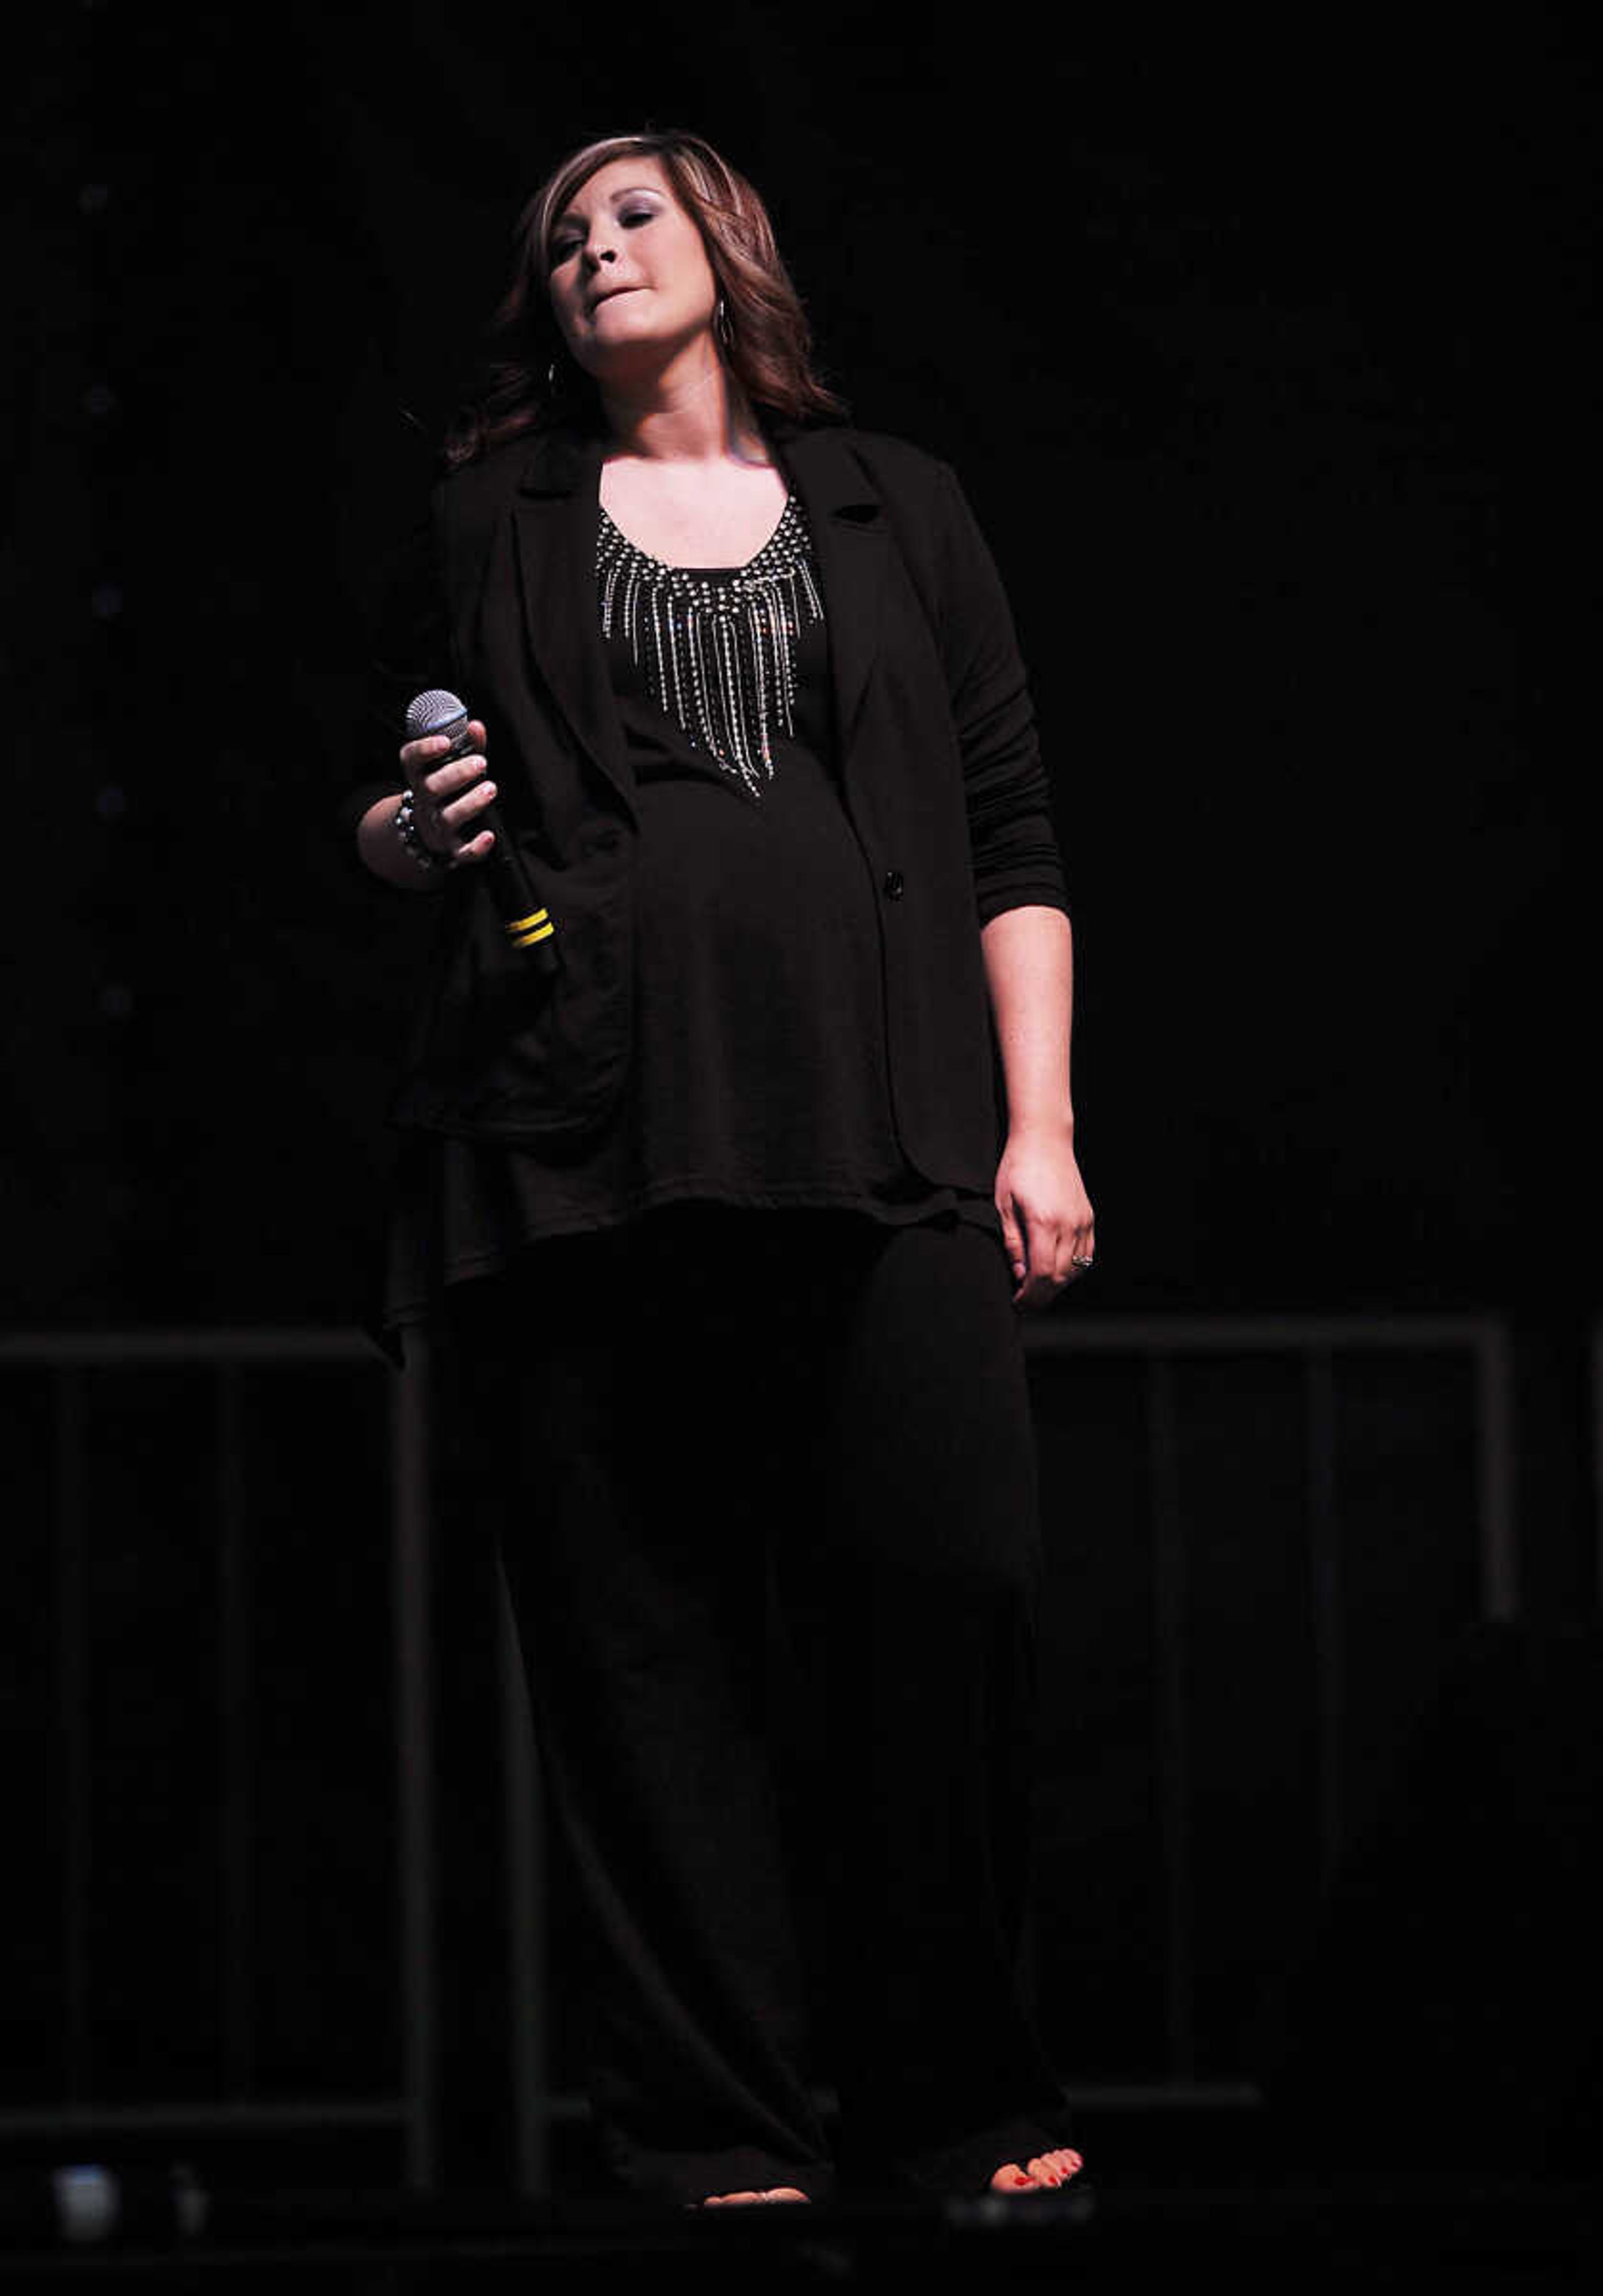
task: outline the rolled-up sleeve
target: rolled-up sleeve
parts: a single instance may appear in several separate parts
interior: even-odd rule
[[[1040,755],[1035,711],[1009,604],[990,552],[953,469],[940,464],[940,601],[937,633],[962,758],[969,838],[980,924],[1013,907],[1046,905],[1069,914],[1063,858],[1053,815],[1051,788]]]

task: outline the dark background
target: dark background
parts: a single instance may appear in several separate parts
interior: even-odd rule
[[[1528,1618],[1583,1619],[1597,1599],[1586,1351],[1597,1303],[1590,808],[1595,535],[1581,480],[1595,395],[1598,53],[1580,11],[1149,16],[1112,36],[1089,12],[931,19],[827,9],[525,14],[466,1],[387,12],[80,9],[46,24],[8,139],[36,189],[11,265],[12,523],[4,628],[14,750],[5,869],[15,962],[0,1144],[12,1324],[350,1323],[367,1303],[388,1152],[381,1120],[422,947],[425,910],[362,888],[335,851],[331,816],[357,757],[364,633],[385,553],[421,507],[436,437],[473,370],[524,196],[577,143],[649,123],[705,134],[765,192],[830,376],[863,425],[906,434],[956,465],[1010,586],[1052,776],[1077,931],[1075,1079],[1082,1161],[1100,1217],[1097,1275],[1053,1312],[1455,1309],[1497,1316],[1513,1338],[1523,1606]]]
[[[13,266],[17,524],[5,630],[25,808],[9,823],[10,902],[23,966],[1,1134],[12,1315],[21,1321],[348,1318],[365,1278],[387,1151],[380,1127],[422,922],[350,890],[327,821],[352,773],[364,625],[385,550],[418,510],[439,428],[473,371],[522,200],[558,155],[619,126],[685,124],[711,137],[764,188],[830,373],[864,424],[911,435],[959,468],[1010,586],[1053,778],[1077,929],[1076,1089],[1084,1167],[1100,1218],[1097,1307],[1477,1308],[1510,1317],[1521,1334],[1550,1511],[1584,1548],[1581,1345],[1597,1297],[1589,1061],[1591,849],[1583,830],[1593,726],[1575,664],[1591,646],[1592,552],[1579,477],[1594,379],[1597,43],[1576,17],[1536,5],[1481,20],[1359,8],[1318,29],[1264,13],[1087,36],[1075,11],[1040,26],[733,6],[711,24],[511,16],[470,0],[447,11],[65,11],[12,135],[39,197]]]
[[[765,189],[829,371],[863,423],[912,436],[959,466],[1011,586],[1053,774],[1081,941],[1078,1070],[1085,1162],[1103,1220],[1102,1301],[1591,1306],[1589,1146],[1574,1122],[1589,862],[1572,813],[1580,728],[1557,715],[1566,641],[1584,608],[1551,563],[1589,402],[1596,61],[1539,7],[1489,32],[1290,31],[1082,44],[1072,32],[989,43],[736,7],[710,43],[510,21],[474,5],[368,20],[309,12],[84,11],[100,60],[98,119],[83,114],[82,54],[63,53],[24,132],[45,167],[40,231],[13,306],[31,360],[17,405],[21,542],[7,652],[49,734],[29,783],[78,889],[69,907],[48,865],[12,885],[33,962],[8,1154],[32,1209],[19,1288],[37,1315],[339,1314],[347,1279],[338,1251],[404,991],[391,952],[372,964],[326,853],[325,816],[352,763],[326,695],[359,666],[360,621],[384,546],[417,508],[437,431],[470,373],[522,196],[575,140],[649,119],[707,133]]]

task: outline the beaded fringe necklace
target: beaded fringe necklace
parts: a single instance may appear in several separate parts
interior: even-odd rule
[[[757,797],[773,773],[772,742],[775,734],[793,734],[797,643],[803,626],[823,619],[823,606],[814,571],[810,536],[800,504],[792,494],[768,543],[736,573],[714,578],[701,570],[671,567],[638,549],[601,509],[596,562],[603,635],[610,638],[617,617],[653,701],[675,719],[692,746],[703,749]]]

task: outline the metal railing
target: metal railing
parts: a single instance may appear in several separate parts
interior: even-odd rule
[[[1191,1937],[1190,1782],[1182,1693],[1187,1548],[1175,1406],[1176,1367],[1187,1359],[1271,1355],[1301,1361],[1304,1416],[1304,1513],[1310,1551],[1320,1870],[1328,1883],[1342,1852],[1344,1685],[1335,1362],[1340,1355],[1460,1356],[1473,1365],[1476,1399],[1475,1481],[1481,1620],[1509,1620],[1517,1603],[1510,1349],[1506,1330],[1490,1319],[1466,1316],[1113,1316],[1043,1319],[1026,1329],[1031,1357],[1139,1357],[1146,1391],[1148,1513],[1153,1529],[1160,1833],[1165,1911],[1165,2023],[1171,2074],[1169,2082],[1126,2093],[1153,2102],[1196,2093]]]
[[[393,2128],[400,2133],[407,2186],[426,2193],[439,2181],[438,1992],[434,1906],[437,1816],[429,1625],[432,1570],[430,1367],[427,1348],[409,1339],[407,1369],[397,1374],[362,1334],[336,1330],[36,1332],[0,1337],[0,1371],[44,1370],[53,1383],[57,1716],[66,1803],[61,1883],[65,2103],[0,2112],[0,2136],[170,2128]],[[393,1600],[393,1734],[398,1839],[396,1879],[402,2077],[394,2094],[260,2101],[251,2098],[249,1804],[242,1779],[249,1751],[231,1725],[227,1687],[248,1675],[244,1557],[248,1505],[237,1468],[241,1371],[341,1365],[390,1383],[388,1523]],[[224,1961],[221,2099],[99,2107],[89,2101],[89,1759],[86,1615],[89,1552],[85,1376],[92,1369],[178,1365],[209,1372],[215,1382],[217,1558],[223,1727],[221,1844]],[[1168,1948],[1164,1983],[1170,2078],[1069,2093],[1104,2104],[1253,2103],[1251,2087],[1194,2079],[1188,1855],[1190,1784],[1182,1695],[1187,1539],[1174,1387],[1177,1367],[1195,1357],[1273,1354],[1302,1364],[1305,1510],[1313,1587],[1322,1850],[1327,1870],[1337,1856],[1344,1711],[1335,1382],[1345,1354],[1460,1355],[1474,1366],[1480,1609],[1485,1620],[1510,1619],[1517,1603],[1509,1343],[1501,1325],[1476,1317],[1063,1316],[1032,1319],[1023,1327],[1031,1360],[1092,1356],[1137,1360],[1145,1388],[1147,1505],[1152,1528],[1162,1834]],[[512,2137],[516,2188],[534,2195],[547,2189],[550,2125],[584,2110],[577,2098],[550,2094],[542,1977],[544,1906],[539,1776],[515,1627],[503,1579],[496,1645],[496,1700],[503,1763]],[[1596,1359],[1599,1425],[1603,1428],[1603,1340]]]
[[[61,1760],[63,1839],[61,1882],[61,2061],[68,2102],[49,2107],[0,2110],[0,2136],[172,2128],[395,2128],[401,2132],[407,2184],[427,2191],[438,2178],[437,1998],[430,1876],[435,1824],[428,1618],[430,1551],[427,1365],[419,1358],[397,1377],[361,1333],[336,1329],[221,1329],[18,1333],[0,1336],[0,1371],[45,1370],[53,1381],[56,1729]],[[233,1732],[238,1685],[249,1677],[244,1564],[246,1504],[237,1471],[240,1373],[248,1365],[294,1369],[345,1364],[394,1381],[389,1433],[394,1682],[393,1718],[398,1842],[396,1894],[402,1991],[400,2087],[391,2095],[260,2101],[249,2096],[251,1853],[244,1790],[247,1758]],[[90,1903],[88,1679],[86,1630],[89,1565],[86,1374],[96,1369],[192,1368],[213,1374],[216,1414],[219,1709],[223,1734],[221,1836],[222,2019],[222,2099],[96,2105],[86,2095],[93,2079],[88,1935]]]

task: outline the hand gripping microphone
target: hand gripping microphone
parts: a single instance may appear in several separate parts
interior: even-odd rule
[[[546,909],[539,904],[523,857],[508,834],[497,804],[493,802],[478,813],[478,823],[493,832],[495,843],[483,865],[508,939],[513,947],[526,951],[540,973],[549,976],[558,970],[554,925]],[[430,770],[472,750],[466,707],[457,696],[446,690],[429,690],[416,695],[406,710],[405,729],[409,742],[445,734],[452,736],[450,748],[433,761]]]

